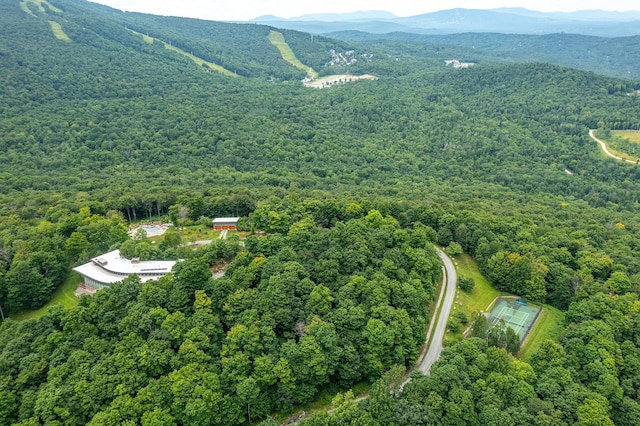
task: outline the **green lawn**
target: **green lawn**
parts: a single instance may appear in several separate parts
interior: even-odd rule
[[[195,226],[184,227],[182,228],[181,235],[184,242],[188,242],[202,240],[214,240],[220,237],[220,231],[213,230],[213,228],[209,226],[199,225],[193,225]]]
[[[509,293],[498,291],[481,272],[478,264],[470,255],[462,254],[453,257],[458,277],[470,277],[474,279],[475,283],[474,289],[469,293],[463,291],[458,289],[456,295],[457,307],[455,303],[453,308],[463,312],[471,319],[477,312],[489,310],[489,305],[499,296],[510,295]]]
[[[462,326],[459,331],[454,333],[447,330],[444,339],[444,344],[449,345],[453,344],[463,339],[463,331],[472,321],[474,316],[481,311],[490,311],[489,306],[497,297],[510,294],[496,290],[488,280],[482,273],[478,264],[472,257],[466,254],[452,256],[458,277],[470,277],[474,279],[475,285],[472,291],[468,293],[457,288],[456,297],[451,314],[462,311],[467,317],[470,323]]]
[[[36,319],[41,317],[47,313],[49,308],[56,305],[61,305],[67,308],[75,307],[78,303],[78,299],[74,294],[77,287],[81,280],[81,276],[75,272],[71,272],[66,280],[61,285],[57,287],[53,294],[52,299],[45,305],[39,309],[30,311],[24,311],[10,316],[11,319],[19,321],[30,319]]]
[[[564,312],[548,305],[543,305],[542,311],[539,318],[531,332],[525,341],[520,353],[520,358],[527,362],[530,357],[543,342],[548,339],[556,340],[563,328],[564,318]]]
[[[493,301],[500,296],[511,295],[507,293],[498,291],[491,285],[487,278],[483,276],[476,261],[466,254],[453,257],[458,277],[472,277],[475,281],[475,286],[471,294],[458,289],[453,312],[457,310],[464,312],[471,321],[476,313],[482,311],[488,312]],[[548,339],[556,339],[562,330],[564,319],[564,312],[548,305],[544,305],[536,324],[527,338],[520,352],[520,357],[526,361],[542,342]],[[460,333],[447,333],[446,339],[451,343],[461,339]]]

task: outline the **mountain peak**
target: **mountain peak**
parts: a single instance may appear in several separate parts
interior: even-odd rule
[[[380,10],[373,10],[371,11],[359,11],[344,13],[328,13],[306,14],[296,17],[286,19],[270,15],[261,16],[252,20],[253,21],[268,21],[279,20],[302,21],[330,22],[347,21],[360,21],[383,20],[388,20],[397,18],[397,16],[389,12]]]
[[[283,20],[285,19],[274,15],[263,15],[261,16],[260,16],[250,20],[251,22],[255,22],[274,21]]]

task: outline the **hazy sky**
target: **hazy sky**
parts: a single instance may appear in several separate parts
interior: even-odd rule
[[[640,10],[639,0],[556,0],[552,2],[543,2],[539,0],[453,0],[445,1],[395,0],[323,0],[319,1],[301,0],[90,0],[122,10],[133,11],[163,15],[182,16],[213,20],[248,20],[267,14],[288,18],[311,13],[337,13],[376,10],[386,10],[398,16],[407,16],[454,8],[485,9],[500,7],[522,7],[533,10],[544,11],[572,11],[590,9],[621,11]]]

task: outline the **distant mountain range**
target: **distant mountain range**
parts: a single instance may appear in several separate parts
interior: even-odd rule
[[[574,12],[540,12],[519,8],[504,8],[485,10],[457,8],[408,17],[398,17],[388,12],[380,11],[357,12],[344,14],[316,14],[286,19],[273,16],[261,16],[251,21],[280,28],[289,29],[318,34],[327,34],[340,31],[359,31],[380,34],[395,32],[403,32],[419,34],[448,34],[472,32],[489,32],[515,34],[538,34],[569,33],[610,37],[640,35],[640,11],[618,12],[595,10],[586,10]]]

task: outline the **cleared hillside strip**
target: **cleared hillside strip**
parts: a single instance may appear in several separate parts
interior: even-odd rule
[[[41,13],[46,13],[45,5],[50,11],[58,13],[62,13],[62,10],[54,6],[46,0],[25,0],[20,3],[22,10],[31,15],[35,16],[32,10],[30,9],[29,4],[35,5]]]
[[[195,63],[200,66],[204,65],[213,70],[228,76],[237,77],[237,75],[231,71],[226,69],[219,65],[212,63],[194,55],[163,41],[138,32],[128,29],[131,32],[142,37],[144,42],[151,44],[156,40],[164,45],[165,48],[180,54],[190,59]]]
[[[311,67],[304,65],[296,56],[284,38],[283,34],[279,32],[272,30],[269,35],[268,39],[280,52],[284,60],[288,62],[297,68],[302,70],[306,72],[308,77],[313,80],[318,77],[318,73]]]
[[[56,38],[63,41],[67,42],[71,42],[72,41],[64,31],[59,23],[55,21],[48,21],[51,27],[53,33]]]

